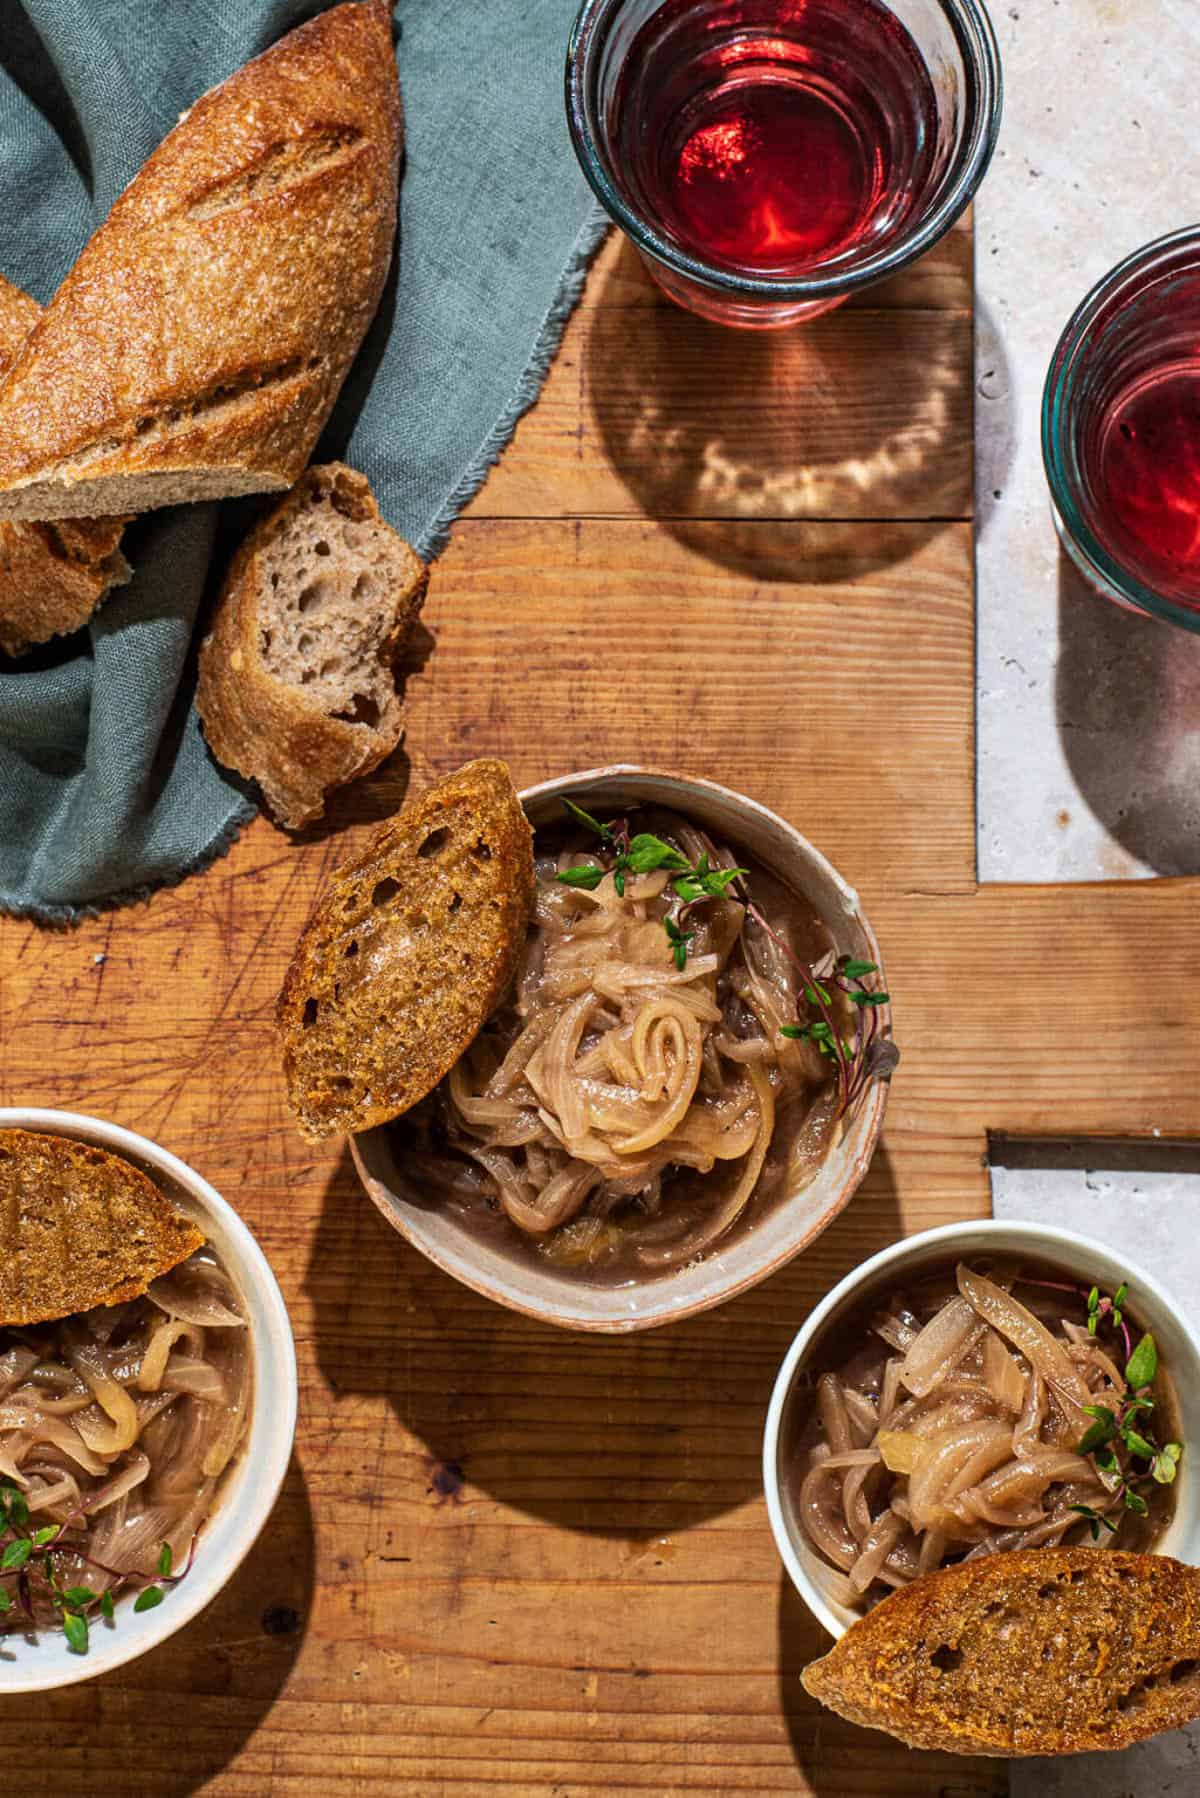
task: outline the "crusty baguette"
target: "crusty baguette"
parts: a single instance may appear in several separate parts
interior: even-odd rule
[[[79,519],[63,519],[57,526],[0,521],[0,651],[11,656],[85,624],[111,589],[128,581],[131,571],[119,548],[126,518]],[[42,310],[30,296],[0,275],[0,379],[13,364]]]
[[[894,1592],[857,1622],[824,1658],[809,1665],[801,1677],[809,1694],[854,1723],[887,1731],[912,1747],[989,1756],[1053,1755],[1117,1749],[1200,1718],[1200,1571],[1167,1557],[1082,1547],[1021,1550],[947,1567]]]
[[[108,1151],[60,1136],[5,1129],[0,1136],[0,1325],[21,1327],[132,1299],[144,1292],[151,1281],[184,1260],[204,1242],[203,1234],[166,1199],[147,1175]]]
[[[320,817],[327,793],[371,770],[395,749],[403,732],[403,707],[394,676],[424,599],[428,572],[409,545],[381,519],[367,479],[341,464],[310,468],[289,495],[251,533],[232,562],[218,601],[211,634],[201,647],[197,704],[209,745],[219,761],[258,783],[276,820],[293,829]]]
[[[363,851],[338,871],[303,932],[287,974],[278,1009],[289,1098],[303,1134],[313,1141],[338,1132],[355,1133],[402,1114],[433,1088],[471,1042],[510,985],[535,900],[531,832],[503,762],[482,759],[459,769],[389,821]]]
[[[303,470],[380,299],[394,239],[401,119],[389,10],[384,0],[340,5],[302,26],[197,101],[136,176],[81,254],[0,388],[0,517],[36,519],[131,512],[161,505],[290,487]]]

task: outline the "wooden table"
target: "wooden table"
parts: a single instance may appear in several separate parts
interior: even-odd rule
[[[309,1149],[288,1123],[272,1030],[272,1007],[294,936],[327,872],[406,789],[404,755],[337,812],[331,828],[294,843],[262,820],[205,876],[64,934],[0,924],[0,1098],[85,1110],[148,1134],[197,1166],[244,1212],[277,1269],[295,1322],[302,1386],[297,1459],[267,1535],[234,1586],[181,1637],[120,1673],[41,1700],[0,1700],[4,1788],[20,1794],[335,1794],[413,1798],[670,1798],[673,1793],[989,1797],[1006,1787],[1001,1766],[914,1754],[816,1711],[796,1677],[823,1640],[780,1572],[760,1495],[760,1429],[771,1381],[788,1342],[813,1301],[853,1265],[905,1231],[986,1212],[985,1130],[1200,1133],[1195,889],[1189,883],[977,890],[974,879],[970,237],[961,229],[898,282],[792,336],[725,335],[668,307],[618,241],[601,255],[544,393],[436,567],[427,615],[431,639],[411,677],[408,751],[418,780],[486,750],[507,756],[519,783],[612,759],[636,759],[728,780],[793,818],[859,888],[886,951],[903,1060],[876,1164],[853,1205],[804,1257],[756,1291],[696,1321],[633,1340],[587,1341],[534,1326],[461,1290],[402,1244],[361,1194],[343,1148]]]

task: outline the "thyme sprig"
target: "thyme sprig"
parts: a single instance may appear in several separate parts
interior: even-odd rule
[[[675,966],[683,972],[696,933],[683,928],[692,907],[711,899],[739,898],[748,915],[773,942],[799,975],[804,1000],[816,1016],[803,1023],[781,1026],[783,1037],[811,1042],[834,1066],[838,1095],[838,1117],[847,1113],[872,1078],[889,1078],[899,1060],[899,1049],[880,1025],[878,1012],[889,1003],[889,995],[865,984],[879,971],[876,964],[842,954],[818,975],[812,966],[800,959],[754,903],[747,888],[749,869],[712,867],[705,853],[694,864],[662,839],[648,832],[630,836],[627,818],[606,825],[569,799],[562,801],[573,820],[598,837],[610,863],[591,862],[559,871],[557,880],[572,888],[594,891],[611,871],[618,896],[624,898],[627,875],[669,870],[675,901],[663,921]],[[844,1016],[847,1006],[854,1023],[848,1035]]]
[[[1102,1295],[1095,1285],[1086,1295],[1088,1334],[1096,1338],[1106,1326],[1120,1333],[1125,1353],[1124,1378],[1127,1386],[1114,1407],[1099,1403],[1082,1407],[1092,1421],[1076,1448],[1079,1455],[1090,1456],[1107,1491],[1119,1496],[1125,1509],[1135,1515],[1146,1515],[1149,1506],[1139,1487],[1173,1484],[1184,1448],[1173,1440],[1160,1446],[1153,1435],[1149,1415],[1156,1407],[1150,1391],[1158,1371],[1157,1347],[1152,1333],[1145,1333],[1134,1347],[1123,1312],[1129,1286],[1124,1281],[1113,1296]],[[1098,1540],[1101,1526],[1115,1534],[1117,1526],[1108,1516],[1085,1504],[1069,1507],[1089,1521],[1092,1537]],[[1123,1448],[1128,1460],[1123,1464],[1117,1448]]]
[[[86,1540],[72,1540],[83,1509],[78,1509],[61,1523],[32,1528],[28,1502],[22,1490],[8,1483],[0,1486],[0,1617],[17,1608],[32,1624],[36,1614],[36,1600],[47,1601],[60,1614],[62,1631],[72,1652],[85,1655],[89,1647],[90,1622],[96,1615],[111,1623],[115,1609],[112,1589],[98,1592],[83,1584],[64,1586],[59,1557],[94,1568],[118,1583],[129,1584],[129,1576],[105,1565],[86,1554]],[[164,1541],[157,1561],[157,1581],[142,1583],[132,1609],[140,1613],[158,1606],[164,1599],[163,1584],[174,1585],[189,1572],[195,1548],[195,1540],[184,1569],[174,1574],[172,1550]]]

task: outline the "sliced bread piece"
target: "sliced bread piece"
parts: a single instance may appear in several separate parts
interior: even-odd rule
[[[4,1129],[0,1139],[0,1325],[21,1327],[64,1317],[99,1306],[116,1305],[141,1295],[155,1278],[179,1264],[204,1243],[203,1234],[168,1201],[146,1174],[108,1151],[66,1137]]]
[[[328,792],[373,769],[395,749],[403,733],[403,710],[394,675],[425,597],[428,572],[411,547],[382,520],[366,477],[338,463],[309,469],[285,500],[260,522],[235,556],[219,598],[211,633],[201,648],[197,705],[211,750],[221,763],[257,781],[276,820],[293,829],[320,817]]]
[[[886,1731],[912,1747],[989,1756],[1053,1755],[1117,1749],[1200,1718],[1200,1571],[1168,1557],[1088,1548],[1032,1548],[939,1569],[890,1595],[852,1626],[825,1657],[809,1665],[801,1677],[807,1692],[853,1723]]]
[[[40,520],[142,511],[147,507],[289,488],[303,470],[381,297],[394,241],[402,124],[388,0],[363,0],[325,10],[197,100],[146,163],[92,237],[0,386],[0,517]]]
[[[460,768],[387,823],[360,854],[339,869],[304,930],[286,977],[278,1012],[289,1098],[303,1134],[311,1140],[364,1130],[402,1114],[430,1091],[469,1045],[509,987],[535,901],[531,831],[503,762],[481,759]]]
[[[0,651],[12,657],[57,635],[81,628],[112,588],[130,579],[130,568],[119,548],[127,518],[62,519],[58,526],[0,521]],[[0,378],[12,366],[43,309],[28,295],[0,275]]]

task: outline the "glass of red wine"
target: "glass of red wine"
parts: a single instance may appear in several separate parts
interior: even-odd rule
[[[1045,389],[1042,424],[1043,452],[1061,542],[1087,580],[1107,597],[1128,608],[1161,617],[1200,633],[1200,226],[1158,240],[1131,255],[1093,289],[1068,323],[1052,360]]]
[[[1001,75],[994,35],[982,0],[584,0],[569,43],[566,88],[569,126],[583,170],[603,205],[638,247],[664,291],[687,308],[723,323],[759,328],[785,325],[820,313],[920,256],[947,231],[969,202],[990,161],[1000,123]]]

